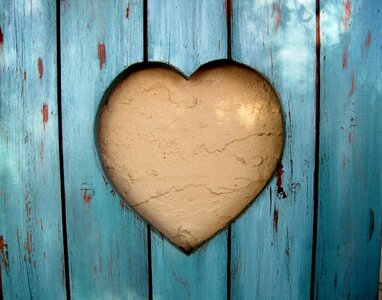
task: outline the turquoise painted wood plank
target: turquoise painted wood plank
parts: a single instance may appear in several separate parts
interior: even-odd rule
[[[382,34],[382,1],[360,1],[356,0],[336,1],[325,0],[320,2],[321,30],[321,94],[320,149],[318,229],[315,288],[315,299],[376,299],[378,290],[378,275],[380,259],[382,202],[382,158],[382,126],[379,119],[382,108]]]
[[[143,59],[143,7],[142,1],[61,1],[61,24],[62,108],[65,191],[66,197],[71,299],[148,299],[147,225],[126,208],[105,178],[96,154],[93,128],[98,107],[105,90],[114,78],[129,65]]]
[[[285,122],[285,148],[282,161],[275,177],[247,212],[232,225],[231,276],[231,299],[308,299],[310,294],[311,258],[312,254],[313,202],[313,191],[315,155],[315,41],[316,37],[315,8],[315,0],[261,1],[237,0],[233,2],[232,29],[232,53],[233,59],[251,66],[266,76],[279,94]]]
[[[58,139],[57,95],[56,9],[55,2],[49,1],[30,2],[2,0],[0,12],[0,182],[0,278],[4,299],[66,299],[63,244]]]
[[[148,0],[148,56],[150,61],[159,61],[171,64],[187,75],[189,75],[204,63],[213,60],[227,57],[227,31],[225,7],[223,1],[176,1],[160,1]],[[188,256],[178,250],[166,240],[156,233],[152,232],[152,286],[154,299],[226,299],[227,263],[227,233],[224,231],[196,252]]]

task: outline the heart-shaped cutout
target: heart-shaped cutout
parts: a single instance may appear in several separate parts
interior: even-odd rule
[[[97,129],[100,156],[105,170],[117,191],[135,211],[165,235],[168,239],[188,253],[213,236],[239,215],[262,191],[272,176],[281,157],[283,146],[283,120],[280,106],[276,93],[267,81],[252,69],[238,63],[219,61],[202,66],[189,79],[168,66],[152,63],[136,65],[117,78],[106,93],[100,108]]]

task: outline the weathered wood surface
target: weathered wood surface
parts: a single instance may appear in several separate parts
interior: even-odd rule
[[[110,185],[103,176],[99,159],[96,155],[94,129],[95,115],[104,92],[114,78],[129,65],[143,60],[143,8],[142,1],[103,1],[61,1],[61,53],[63,145],[66,206],[68,235],[70,290],[72,299],[146,299],[148,294],[147,228],[145,224],[120,201]]]
[[[315,20],[315,1],[263,1],[235,0],[232,6],[232,55],[233,59],[251,66],[266,76],[279,94],[284,113],[286,142],[282,162],[274,179],[246,213],[232,225],[231,278],[231,299],[308,299],[310,294],[310,284],[312,245],[313,209],[313,178],[315,159],[315,42],[316,35]]]
[[[382,199],[382,127],[379,115],[382,109],[382,34],[382,1],[343,1],[325,0],[320,2],[321,28],[321,79],[320,92],[321,98],[319,194],[317,245],[315,288],[315,299],[372,299],[377,297],[379,264],[380,260]]]
[[[61,205],[58,138],[57,87],[56,14],[55,2],[34,2],[8,1],[2,0],[0,5],[0,178],[0,299],[2,290],[4,299],[62,299],[66,298],[65,283]]]
[[[148,0],[148,57],[150,61],[159,61],[167,63],[181,70],[184,74],[189,75],[201,65],[209,61],[227,57],[227,31],[225,7],[224,1],[220,0],[208,1],[192,1],[184,0],[175,2],[170,0],[162,1]],[[196,252],[187,256],[154,232],[152,234],[152,282],[154,299],[226,299],[227,257],[227,235],[225,230]]]
[[[381,1],[341,0],[320,0],[321,52],[320,61],[315,61],[316,21],[314,0],[260,1],[232,0],[232,59],[252,66],[264,74],[279,93],[284,112],[286,140],[282,165],[269,185],[246,213],[231,226],[231,239],[225,230],[189,257],[185,255],[152,230],[149,242],[146,224],[123,204],[105,179],[95,150],[94,121],[102,95],[113,79],[130,64],[143,60],[144,16],[143,1],[61,1],[61,63],[63,144],[67,237],[63,237],[58,141],[56,10],[55,3],[34,1],[26,3],[2,0],[0,14],[0,280],[4,298],[63,299],[70,293],[71,299],[126,299],[224,299],[228,296],[234,299],[307,299],[310,293],[313,232],[313,198],[315,155],[319,155],[317,243],[313,294],[316,299],[359,298],[372,299],[377,296],[381,238],[382,129],[377,114],[382,109]],[[167,62],[189,75],[204,62],[227,57],[227,4],[222,1],[166,1],[148,0],[148,60]],[[320,104],[319,153],[315,153],[316,63],[320,63]],[[63,238],[68,241],[70,291],[65,290]]]

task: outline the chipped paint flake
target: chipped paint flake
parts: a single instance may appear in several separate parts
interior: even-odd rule
[[[38,59],[38,66],[39,78],[42,79],[44,71],[43,62],[42,58],[40,56]]]
[[[104,64],[106,63],[106,48],[104,43],[99,43],[98,46],[98,57],[99,61],[100,69],[102,69]]]
[[[128,2],[128,4],[126,8],[126,16],[125,16],[127,20],[129,18],[130,12],[130,2]]]
[[[354,69],[351,74],[351,86],[348,96],[351,97],[353,96],[355,89],[355,78]]]
[[[351,14],[351,4],[350,0],[343,0],[343,4],[344,14],[343,22],[344,30],[347,31],[348,31],[350,22]]]
[[[279,232],[278,231],[278,224],[279,216],[279,212],[276,206],[275,205],[273,216],[273,228],[275,233]]]
[[[45,130],[45,127],[48,121],[49,117],[48,105],[45,103],[43,103],[43,105],[41,109],[43,120],[43,124]]]
[[[279,164],[276,173],[277,180],[276,184],[277,188],[277,195],[278,197],[283,199],[287,198],[287,195],[284,190],[283,185],[283,180],[282,176],[284,172],[283,167],[283,166],[280,162]]]

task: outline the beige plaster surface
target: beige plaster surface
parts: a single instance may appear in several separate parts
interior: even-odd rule
[[[154,67],[133,72],[113,90],[101,111],[99,123],[99,139],[102,161],[109,176],[118,191],[136,211],[178,246],[190,251],[212,236],[238,215],[261,191],[273,173],[282,152],[283,136],[283,126],[280,106],[275,93],[269,84],[255,72],[237,65],[222,65],[198,71],[188,80],[168,68]]]

